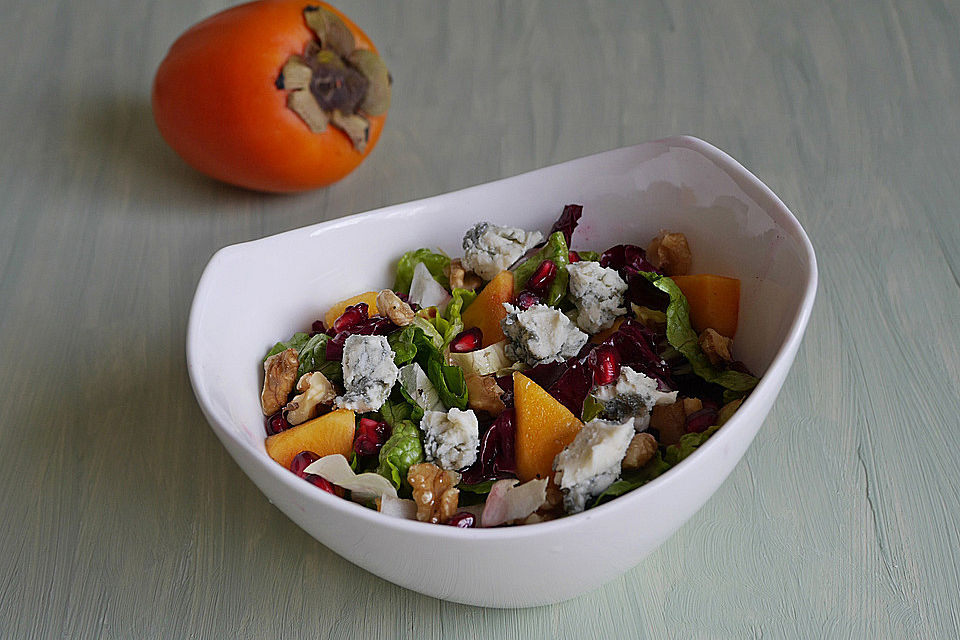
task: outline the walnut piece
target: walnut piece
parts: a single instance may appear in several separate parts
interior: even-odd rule
[[[660,234],[650,242],[647,252],[647,257],[653,265],[662,270],[666,275],[670,276],[687,274],[691,265],[691,254],[687,240],[683,233],[672,233],[661,230]]]
[[[472,291],[476,289],[483,283],[483,279],[479,275],[467,270],[463,267],[461,259],[457,258],[452,260],[445,270],[448,276],[451,289],[460,288],[466,289]]]
[[[402,327],[412,324],[415,317],[415,313],[408,303],[399,298],[396,293],[389,289],[384,289],[378,293],[376,301],[378,313],[385,315],[395,324]]]
[[[298,354],[295,349],[291,348],[269,357],[264,362],[264,380],[261,399],[263,413],[268,416],[272,415],[286,405],[289,395],[293,390],[297,380],[297,372],[299,365]]]
[[[624,458],[621,465],[623,471],[639,469],[652,459],[658,448],[656,439],[650,434],[643,432],[635,435],[629,444]]]
[[[459,491],[456,487],[460,480],[460,474],[453,471],[446,471],[431,463],[420,463],[409,468],[407,479],[413,490],[413,498],[417,506],[417,519],[422,522],[439,523],[446,523],[456,513],[459,499]]]
[[[465,377],[468,394],[468,407],[475,410],[485,411],[496,417],[505,410],[506,406],[501,398],[503,391],[497,384],[494,375],[486,375],[482,376],[474,373],[468,373]]]
[[[314,372],[303,375],[298,382],[296,388],[300,393],[291,400],[285,407],[287,421],[292,425],[297,425],[318,416],[322,406],[331,404],[336,396],[336,391],[332,384],[321,372]]]
[[[732,350],[733,340],[721,334],[711,328],[707,328],[699,335],[699,345],[712,364],[715,366],[725,363],[729,363],[733,362]]]
[[[661,444],[666,445],[676,444],[685,431],[686,414],[682,400],[669,405],[655,405],[651,411],[649,428],[657,430]]]

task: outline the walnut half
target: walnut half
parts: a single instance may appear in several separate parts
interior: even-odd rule
[[[384,289],[378,293],[376,301],[378,312],[385,315],[395,324],[402,327],[412,324],[415,314],[410,305],[402,300],[395,292],[390,289]]]
[[[479,275],[467,270],[463,267],[461,259],[452,259],[449,265],[445,270],[449,279],[451,289],[461,288],[473,291],[482,285],[483,280]]]
[[[468,407],[475,410],[485,411],[496,417],[505,410],[506,406],[501,398],[503,391],[498,385],[494,376],[490,375],[481,376],[474,373],[469,373],[464,377],[468,392]]]
[[[409,468],[407,479],[413,490],[413,498],[417,506],[417,519],[424,522],[439,523],[445,523],[456,513],[459,499],[459,491],[456,487],[460,480],[460,474],[453,471],[446,471],[431,463],[420,463]]]
[[[635,470],[641,468],[652,459],[658,448],[656,439],[651,434],[644,432],[635,435],[629,444],[624,458],[621,464],[622,470]]]
[[[297,372],[299,365],[298,354],[295,349],[290,348],[267,358],[264,362],[264,380],[261,398],[262,412],[268,416],[273,415],[286,405],[289,395],[293,390],[297,380]]]
[[[684,275],[689,271],[691,264],[691,254],[687,240],[684,234],[661,231],[659,235],[652,240],[647,250],[647,256],[651,263],[669,276]]]
[[[324,405],[331,404],[336,396],[336,391],[332,384],[321,372],[306,373],[298,382],[296,388],[300,393],[291,400],[285,407],[287,421],[292,425],[298,425],[319,415],[320,408]]]
[[[699,345],[712,364],[715,366],[725,363],[729,363],[733,362],[732,349],[733,340],[719,333],[711,328],[707,328],[699,335]]]

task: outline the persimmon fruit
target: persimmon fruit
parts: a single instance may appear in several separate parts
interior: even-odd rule
[[[152,95],[153,115],[163,138],[190,165],[215,179],[254,190],[283,193],[302,191],[328,185],[346,176],[364,160],[379,139],[389,105],[391,80],[372,42],[348,17],[328,4],[309,0],[258,0],[222,11],[191,27],[175,41],[156,72]]]

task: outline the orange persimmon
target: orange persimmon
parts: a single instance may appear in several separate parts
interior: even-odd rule
[[[477,327],[481,329],[482,335],[482,347],[484,348],[505,339],[501,326],[501,321],[508,315],[502,304],[513,302],[514,294],[514,277],[511,271],[502,271],[491,280],[483,289],[462,315],[462,319],[465,329]]]
[[[513,375],[516,418],[515,455],[518,478],[523,482],[537,478],[549,478],[552,474],[552,466],[555,458],[576,436],[583,423],[545,390],[523,374],[516,371]]]
[[[740,293],[740,280],[733,278],[710,274],[675,276],[671,278],[683,293],[689,303],[691,326],[699,333],[709,327],[732,339],[737,331]]]
[[[379,114],[355,112],[356,116],[366,119],[358,142],[331,122],[314,130],[288,106],[290,87],[284,87],[283,69],[291,56],[305,56],[308,44],[314,47],[308,60],[315,61],[318,50],[328,51],[328,44],[319,42],[316,30],[308,27],[304,11],[329,11],[342,37],[344,24],[352,36],[354,49],[377,53],[369,38],[342,13],[325,3],[311,0],[259,0],[224,10],[187,29],[173,44],[158,68],[153,87],[152,103],[155,120],[164,139],[189,165],[216,179],[250,189],[271,192],[296,192],[327,185],[345,177],[371,152],[381,134],[389,101],[389,75],[382,69],[387,85],[386,103],[376,110]],[[358,69],[346,53],[335,59],[336,66],[356,75]],[[333,114],[332,106],[322,113]]]

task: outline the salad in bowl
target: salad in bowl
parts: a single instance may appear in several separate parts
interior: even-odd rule
[[[655,237],[609,247],[581,247],[574,236],[584,208],[571,203],[546,232],[479,222],[464,232],[461,255],[451,256],[436,249],[418,248],[400,255],[391,287],[359,293],[332,306],[309,327],[276,343],[264,356],[260,405],[265,417],[267,453],[273,460],[318,488],[391,516],[465,528],[535,524],[591,509],[653,480],[687,457],[729,419],[759,381],[734,355],[733,342],[738,326],[740,281],[720,274],[689,274],[693,250],[684,234],[662,231]]]

